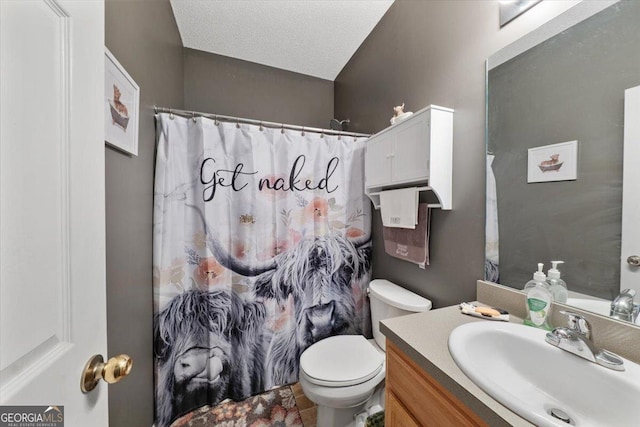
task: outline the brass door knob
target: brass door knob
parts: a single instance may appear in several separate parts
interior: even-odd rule
[[[81,382],[81,390],[86,393],[94,389],[102,378],[109,384],[116,383],[129,374],[132,368],[133,362],[132,358],[126,354],[122,354],[111,358],[105,364],[102,355],[95,355],[89,359],[83,371]]]

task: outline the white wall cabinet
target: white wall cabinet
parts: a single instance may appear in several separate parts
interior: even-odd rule
[[[371,199],[376,210],[379,206],[379,192],[389,189],[421,185],[421,190],[431,190],[437,195],[441,209],[452,209],[452,157],[453,109],[430,105],[414,114],[409,118],[374,135],[368,140],[365,158],[365,192]]]

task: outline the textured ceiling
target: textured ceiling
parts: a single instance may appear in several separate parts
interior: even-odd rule
[[[330,80],[334,80],[345,65],[394,1],[392,0],[209,0],[170,0],[184,46]]]

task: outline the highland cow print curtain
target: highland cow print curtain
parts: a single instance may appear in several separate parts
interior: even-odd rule
[[[154,333],[156,388],[156,426],[164,427],[183,414],[203,405],[215,405],[227,398],[239,400],[276,386],[297,381],[300,355],[312,343],[335,334],[369,334],[368,302],[365,293],[370,271],[370,205],[364,195],[364,138],[340,137],[232,123],[220,123],[204,118],[193,119],[161,114],[157,116],[157,152],[154,201],[154,252],[153,256],[155,312]]]

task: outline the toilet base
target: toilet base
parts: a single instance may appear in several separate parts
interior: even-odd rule
[[[333,408],[322,405],[317,405],[317,427],[355,427],[355,416],[364,410],[365,404],[364,403],[355,407],[347,408]]]
[[[384,381],[375,388],[375,389],[369,398],[363,402],[355,406],[349,407],[342,407],[338,408],[317,404],[317,427],[359,427],[355,422],[356,416],[369,408],[374,406],[385,407],[384,394]]]

